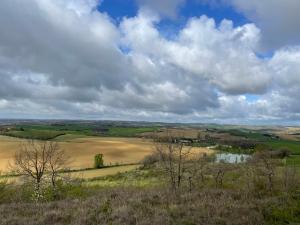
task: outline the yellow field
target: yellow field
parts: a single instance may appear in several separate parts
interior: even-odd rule
[[[139,138],[120,138],[98,137],[79,137],[81,138],[68,139],[60,141],[59,142],[60,147],[65,150],[66,154],[69,156],[71,163],[67,166],[73,169],[93,168],[94,155],[100,153],[104,155],[104,161],[106,165],[113,164],[130,164],[139,163],[145,156],[150,154],[154,151],[154,147],[152,141]],[[4,173],[9,171],[8,163],[13,161],[14,154],[19,149],[20,145],[24,140],[4,136],[0,136],[0,171],[4,172]],[[127,166],[123,167],[118,167],[96,170],[71,173],[76,177],[90,178],[100,176],[112,175],[120,172],[124,172],[135,168],[138,166]],[[210,153],[214,151],[207,148],[193,148],[193,152],[202,153]]]
[[[298,127],[287,127],[283,128],[278,130],[279,131],[273,132],[281,138],[283,139],[295,141],[299,141],[300,139],[300,128]]]
[[[14,155],[16,150],[19,148],[21,141],[21,140],[14,138],[7,137],[3,136],[0,136],[0,171],[6,171],[9,169],[8,166],[9,161],[12,161]]]
[[[112,138],[90,137],[82,138],[72,139],[68,141],[63,141],[59,142],[60,147],[64,149],[66,153],[70,158],[71,162],[69,166],[73,169],[88,168],[93,167],[94,155],[100,153],[104,155],[104,161],[106,165],[118,163],[121,164],[136,163],[140,162],[145,156],[149,154],[153,151],[153,147],[151,142],[136,138]],[[0,136],[0,171],[8,171],[8,162],[13,160],[14,154],[19,148],[23,140],[4,136]]]

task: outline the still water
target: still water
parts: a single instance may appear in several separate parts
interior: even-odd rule
[[[247,159],[250,159],[251,157],[251,155],[241,154],[224,153],[223,153],[220,153],[216,154],[216,162],[234,163],[243,163],[247,161]]]

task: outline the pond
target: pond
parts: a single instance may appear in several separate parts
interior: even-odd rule
[[[250,159],[251,157],[251,155],[243,154],[224,153],[219,153],[215,155],[217,156],[216,157],[215,161],[217,162],[234,163],[243,163],[247,161],[247,159]]]

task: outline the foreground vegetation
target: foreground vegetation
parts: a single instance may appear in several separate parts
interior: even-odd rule
[[[300,199],[296,184],[287,188],[284,183],[284,179],[281,174],[276,174],[276,185],[273,191],[269,192],[263,176],[252,182],[253,177],[249,178],[246,172],[242,167],[225,174],[222,186],[215,187],[214,173],[206,171],[204,183],[198,184],[190,191],[186,182],[177,192],[170,191],[167,175],[158,167],[152,166],[123,174],[85,181],[73,180],[59,184],[56,195],[49,186],[44,187],[43,198],[39,203],[32,198],[34,194],[29,183],[19,186],[1,184],[0,224],[4,225],[73,224],[71,225],[98,224],[159,224],[163,225],[172,224],[188,225],[197,224],[223,224],[227,225],[238,224],[242,225],[249,224],[257,225],[264,224],[296,224],[300,222]],[[251,179],[251,186],[247,184],[247,179]]]

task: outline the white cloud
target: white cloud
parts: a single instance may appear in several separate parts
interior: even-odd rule
[[[120,119],[160,120],[171,121],[229,121],[300,120],[300,103],[297,96],[300,91],[300,47],[292,46],[275,51],[274,56],[269,59],[262,59],[256,55],[262,37],[261,30],[254,24],[246,24],[235,28],[231,21],[224,20],[219,24],[207,17],[191,18],[172,40],[165,38],[156,27],[161,18],[150,10],[143,8],[136,17],[122,19],[120,26],[115,25],[107,15],[92,9],[100,2],[93,0],[60,0],[56,1],[46,0],[2,0],[0,4],[0,62],[0,117],[34,117]],[[258,99],[251,101],[246,97],[250,94],[258,95]],[[180,1],[171,3],[176,6]]]
[[[138,17],[126,19],[121,25],[125,38],[124,42],[136,53],[147,55],[161,63],[174,66],[186,73],[188,77],[192,76],[191,79],[204,79],[213,84],[223,91],[231,94],[248,93],[263,93],[269,84],[271,79],[262,60],[255,56],[255,51],[260,35],[259,30],[252,24],[248,24],[241,27],[234,28],[230,21],[225,20],[217,27],[214,20],[203,16],[199,18],[190,19],[186,27],[180,31],[178,38],[174,41],[167,40],[160,36],[159,32],[155,27],[156,20],[151,17],[144,15],[142,10]]]

